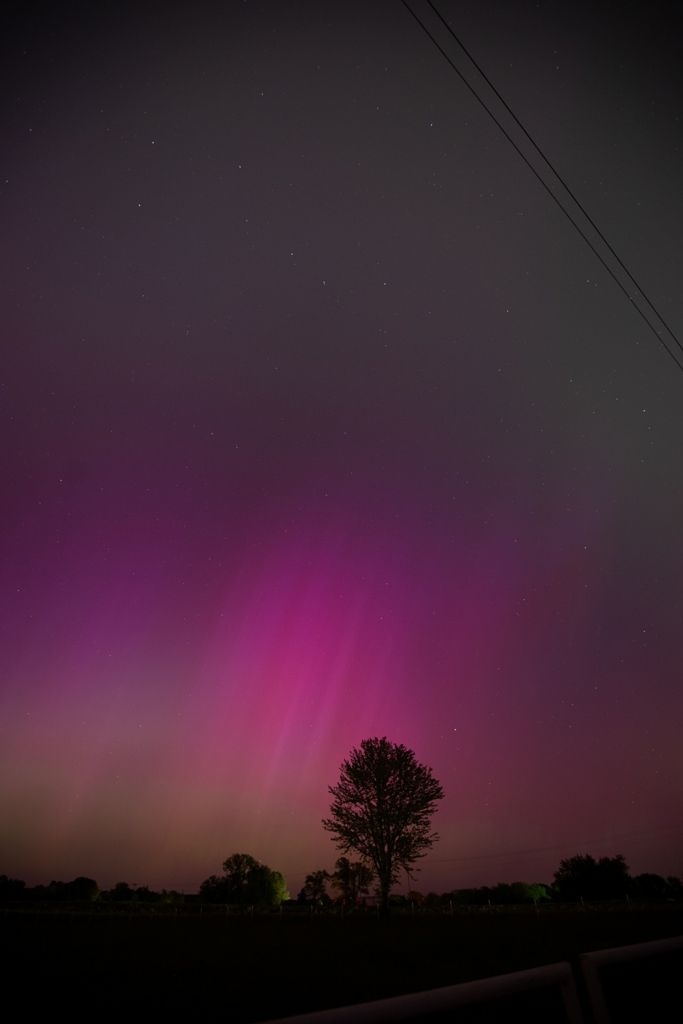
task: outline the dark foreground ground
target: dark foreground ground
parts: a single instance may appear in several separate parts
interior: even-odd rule
[[[561,910],[456,913],[452,916],[400,915],[385,921],[372,917],[293,917],[154,916],[0,911],[0,951],[3,980],[3,1004],[16,1003],[23,1019],[66,1014],[68,1020],[255,1021],[447,985],[574,958],[583,952],[683,934],[683,908],[677,905],[643,909]],[[470,1018],[459,1012],[457,1021]]]

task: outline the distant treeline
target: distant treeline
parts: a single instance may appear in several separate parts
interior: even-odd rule
[[[604,857],[597,860],[590,855],[579,855],[561,861],[551,885],[518,882],[456,891],[450,897],[457,903],[463,905],[481,905],[489,903],[495,905],[534,903],[547,901],[564,902],[595,902],[631,899],[639,901],[683,900],[683,881],[675,876],[663,877],[652,872],[631,876],[623,855]]]
[[[43,903],[180,904],[220,903],[228,905],[273,908],[283,903],[323,911],[340,907],[346,910],[372,905],[373,898],[370,892],[372,873],[358,863],[351,864],[344,857],[337,861],[335,872],[315,871],[308,875],[296,901],[289,900],[282,876],[244,854],[236,854],[226,860],[223,876],[212,876],[203,883],[198,894],[186,894],[172,890],[155,891],[146,886],[133,886],[121,881],[109,889],[101,890],[94,879],[80,876],[68,882],[52,881],[47,885],[28,886],[22,880],[0,875],[0,903]],[[683,881],[677,877],[647,873],[631,876],[623,856],[596,858],[584,854],[562,860],[551,884],[518,882],[424,894],[416,891],[391,897],[393,907],[438,912],[459,907],[510,906],[631,900],[641,902],[683,902]]]
[[[598,859],[582,854],[562,861],[554,875],[553,884],[523,882],[519,881],[475,888],[457,889],[443,893],[430,892],[425,895],[416,891],[390,897],[394,906],[408,906],[412,909],[441,910],[457,907],[538,905],[551,902],[566,903],[595,902],[630,899],[640,901],[683,901],[683,883],[680,878],[649,873],[631,876],[623,855]],[[322,909],[341,902],[346,906],[362,905],[366,902],[373,874],[364,876],[362,885],[350,886],[346,880],[357,875],[362,866],[357,863],[351,864],[343,858],[337,862],[335,873],[318,870],[308,875],[297,900]]]
[[[93,902],[98,901],[116,903],[158,903],[179,904],[196,897],[187,897],[182,893],[172,890],[155,891],[146,886],[132,886],[125,882],[120,882],[108,890],[101,890],[95,880],[81,875],[69,882],[52,881],[47,885],[27,886],[23,880],[0,875],[0,903],[16,902],[55,903]]]

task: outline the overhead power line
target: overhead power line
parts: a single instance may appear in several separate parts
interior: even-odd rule
[[[649,329],[679,369],[683,372],[683,363],[666,342],[659,331],[637,303],[629,290],[563,202],[555,193],[494,112],[457,66],[454,61],[420,17],[406,0],[401,0],[404,6],[458,76],[461,81],[494,122],[554,202],[568,219]],[[431,0],[427,0],[430,7],[479,73],[571,199],[581,212],[632,284],[673,340],[678,349],[683,353],[683,346],[675,333],[647,295],[580,201],[513,111]]]
[[[428,4],[464,53],[502,104],[544,162],[572,199],[649,307],[659,320],[682,353],[683,347],[676,334],[655,306],[645,291],[610,243],[567,182],[537,143],[509,105],[481,66],[431,0],[427,0]]]

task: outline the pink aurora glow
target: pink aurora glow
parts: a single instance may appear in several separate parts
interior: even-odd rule
[[[447,793],[434,822],[442,837],[415,883],[426,891],[520,879],[548,881],[564,855],[624,853],[633,871],[682,872],[681,508],[681,379],[662,347],[401,4],[301,3],[296,18],[283,3],[164,5],[164,16],[123,5],[15,5],[2,39],[5,92],[3,191],[4,286],[0,539],[0,872],[38,882],[76,876],[193,890],[234,851],[249,852],[284,873],[294,895],[309,871],[332,866],[337,852],[321,825],[342,760],[365,736],[403,742],[431,767]],[[679,226],[683,221],[679,35],[665,9],[623,4],[617,25],[607,5],[477,3],[450,5],[469,48],[545,145],[672,325],[682,324]]]
[[[169,571],[169,548],[124,538],[102,565],[81,533],[26,597],[42,627],[43,642],[27,651],[28,634],[16,636],[14,687],[4,692],[4,714],[22,722],[5,743],[5,757],[15,766],[9,811],[14,825],[5,840],[11,866],[33,878],[88,873],[105,884],[121,878],[191,890],[234,850],[247,850],[284,871],[294,889],[308,870],[334,862],[334,848],[319,826],[342,759],[365,735],[384,735],[410,745],[443,783],[447,792],[436,822],[443,839],[425,865],[423,884],[444,888],[503,877],[548,877],[559,858],[583,841],[630,849],[653,869],[669,867],[655,849],[667,822],[665,792],[622,760],[622,750],[649,726],[642,714],[637,729],[628,708],[629,688],[624,679],[622,714],[580,670],[581,655],[558,608],[586,600],[578,551],[554,563],[524,565],[507,538],[487,530],[486,543],[461,545],[437,524],[419,540],[414,524],[386,513],[371,531],[351,507],[331,513],[323,508],[308,519],[295,511],[267,531],[252,530],[222,558],[204,552],[202,588],[195,578],[189,603],[184,582]],[[577,661],[575,682],[562,700],[548,680],[558,648]],[[634,800],[647,809],[651,845],[629,823]]]

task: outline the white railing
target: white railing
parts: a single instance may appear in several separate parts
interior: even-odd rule
[[[397,1022],[429,1020],[429,1015],[451,1011],[463,1006],[489,1002],[537,989],[559,988],[567,1024],[583,1024],[584,1018],[580,1007],[574,975],[569,963],[562,962],[546,966],[431,990],[279,1019],[268,1024],[377,1024],[393,1024]],[[610,1017],[599,975],[601,967],[656,956],[683,953],[683,936],[591,952],[579,956],[579,963],[589,1002],[590,1020],[595,1024],[610,1024]]]
[[[636,960],[648,957],[673,953],[683,953],[683,936],[670,939],[654,941],[596,951],[583,954],[578,958],[589,1000],[592,1016],[595,1024],[610,1024],[611,1020],[599,974],[601,968],[613,964],[625,964],[632,960]]]
[[[332,1009],[271,1021],[270,1024],[363,1024],[393,1024],[401,1021],[422,1020],[432,1014],[456,1009],[469,1004],[488,1002],[535,989],[560,988],[567,1024],[582,1024],[583,1019],[580,1008],[573,974],[569,963],[563,962],[550,965],[422,992]]]

